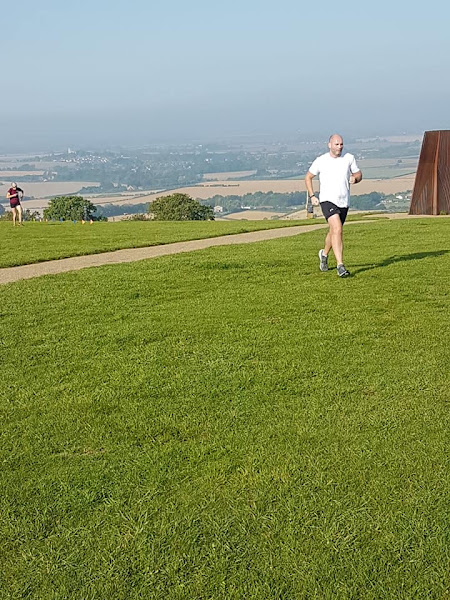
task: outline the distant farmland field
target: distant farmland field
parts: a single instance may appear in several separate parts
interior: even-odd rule
[[[205,174],[203,182],[197,185],[167,190],[133,192],[129,193],[100,195],[92,194],[84,195],[97,205],[112,203],[133,206],[137,204],[148,203],[161,196],[176,193],[184,193],[201,200],[206,200],[214,196],[227,196],[231,195],[242,196],[259,192],[267,193],[271,191],[277,193],[306,192],[303,177],[292,179],[254,180],[233,180],[233,178],[249,176],[255,173],[255,170]],[[352,196],[376,192],[388,194],[403,192],[413,189],[417,161],[416,157],[380,158],[360,159],[358,162],[363,172],[364,178],[362,182],[352,188]],[[69,182],[47,182],[31,183],[25,182],[21,185],[25,192],[25,196],[32,199],[25,202],[24,206],[32,210],[45,208],[48,204],[48,198],[55,195],[76,194],[85,186],[98,186],[99,182],[73,181]],[[0,196],[4,198],[3,202],[7,207],[6,193],[12,179],[27,175],[41,175],[43,170],[34,171],[0,170]],[[55,167],[58,163],[38,163],[41,168]],[[17,163],[0,163],[0,167],[17,166]]]
[[[250,176],[255,174],[257,170],[250,170],[246,171],[236,171],[220,173],[208,173],[203,175],[203,179],[206,181],[211,180],[225,180]]]
[[[137,204],[148,203],[159,197],[175,193],[185,193],[197,199],[204,200],[211,198],[216,195],[223,196],[233,195],[240,196],[260,192],[290,193],[299,191],[304,192],[306,191],[303,179],[286,180],[220,181],[162,191],[141,195],[112,195],[106,196],[84,195],[97,205],[102,205],[111,203],[132,206]],[[25,208],[34,209],[42,209],[48,205],[48,197],[61,194],[75,194],[84,186],[99,184],[88,182],[49,182],[47,183],[24,183],[22,186],[27,196],[34,196],[34,199],[24,202]],[[352,195],[357,196],[375,191],[388,194],[398,193],[413,189],[415,175],[407,175],[388,179],[365,179],[359,184],[352,187]],[[0,194],[4,199],[6,205],[6,193],[9,186],[9,182],[0,186]]]
[[[408,157],[406,158],[388,158],[384,159],[378,158],[365,158],[357,160],[359,166],[363,169],[379,167],[394,167],[398,166],[407,167],[411,167],[415,169],[417,167],[418,159],[417,157]]]
[[[0,169],[8,169],[6,168],[17,169],[21,165],[25,163],[33,167],[37,170],[55,170],[57,166],[67,166],[67,162],[63,161],[39,161],[33,160],[26,156],[13,160],[2,160],[0,157]]]
[[[223,196],[232,195],[242,196],[258,192],[268,192],[289,193],[299,191],[306,191],[303,179],[296,180],[272,180],[236,181],[232,182],[222,181],[216,183],[204,184],[160,192],[132,199],[124,199],[123,204],[131,204],[149,202],[161,196],[176,193],[185,193],[195,198],[203,200],[219,195]],[[387,194],[400,192],[413,189],[415,175],[409,175],[404,177],[398,177],[391,179],[365,179],[359,184],[352,187],[352,195],[359,195],[376,191]]]
[[[35,176],[38,177],[42,175],[43,175],[44,171],[31,170],[27,171],[21,170],[14,171],[10,170],[12,171],[0,171],[0,178],[3,179],[9,179],[13,177],[31,176]]]
[[[399,158],[378,159],[362,159],[358,160],[358,164],[362,170],[364,175],[364,179],[380,179],[385,178],[389,179],[406,176],[416,172],[418,161],[418,157],[408,157],[403,159]]]

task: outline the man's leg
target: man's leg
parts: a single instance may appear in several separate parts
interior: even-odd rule
[[[17,225],[16,224],[16,217],[17,211],[16,213],[16,208],[14,208],[16,207],[12,208],[13,221],[13,226]]]
[[[332,247],[331,237],[330,230],[329,230],[325,240],[324,253],[327,257]]]
[[[23,224],[22,223],[22,206],[20,205],[18,205],[17,209],[19,217],[19,225]]]
[[[325,247],[325,254],[328,254],[328,249],[332,248],[338,265],[343,265],[343,228],[341,220],[339,214],[335,214],[330,216],[328,220],[329,227],[329,231],[326,238]]]
[[[331,249],[331,237],[330,232],[328,232],[326,237],[324,249],[321,249],[318,254],[320,263],[319,266],[321,271],[324,272],[328,271],[328,256],[329,252]]]
[[[330,228],[326,236],[324,249],[319,251],[320,267],[320,271],[328,271],[328,257],[329,253],[332,248],[332,230],[330,224]],[[341,259],[342,257],[342,234],[341,236]]]

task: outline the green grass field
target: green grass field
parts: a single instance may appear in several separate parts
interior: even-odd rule
[[[160,222],[132,222],[128,221],[114,222],[96,222],[92,225],[68,222],[60,223],[44,223],[26,222],[23,227],[13,227],[12,222],[0,222],[0,234],[2,242],[2,252],[0,256],[0,268],[89,254],[94,254],[126,248],[137,248],[190,240],[208,238],[252,231],[307,224],[312,221],[263,221],[248,221],[224,222],[220,221]]]
[[[449,457],[450,271],[448,219],[360,223],[345,228],[347,265],[354,275],[346,281],[317,269],[323,231],[251,245],[228,247],[29,280],[0,287],[3,371],[1,390],[0,598],[40,599],[296,600],[301,599],[446,599],[450,597]]]

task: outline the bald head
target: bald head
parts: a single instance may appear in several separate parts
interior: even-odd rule
[[[328,146],[330,151],[330,155],[334,157],[338,157],[341,156],[343,148],[343,138],[338,134],[332,134],[329,139],[329,141]]]

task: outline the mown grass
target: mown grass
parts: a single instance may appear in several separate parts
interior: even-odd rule
[[[44,223],[26,222],[23,227],[13,227],[12,222],[0,222],[0,234],[2,241],[2,251],[0,255],[0,268],[89,254],[93,254],[127,248],[145,247],[189,240],[200,239],[253,231],[306,224],[311,221],[264,221],[210,222],[201,221],[193,222],[138,222],[131,221],[109,222],[96,222],[92,225],[68,222],[62,223]]]
[[[13,227],[11,222],[0,222],[0,234],[2,241],[2,252],[0,256],[0,268],[30,264],[44,261],[105,252],[128,248],[136,248],[243,233],[276,228],[325,223],[325,219],[319,218],[312,220],[290,220],[278,221],[268,220],[246,221],[148,222],[131,221],[109,222],[96,222],[92,225],[68,222],[60,223],[42,223],[28,222],[22,227]],[[371,214],[349,215],[348,220],[358,220]]]
[[[415,220],[352,225],[346,229],[347,265],[355,276],[341,281],[334,272],[320,273],[316,262],[324,232],[244,246],[222,247],[200,252],[25,281],[0,287],[3,369],[1,388],[0,590],[5,598],[162,599],[400,599],[449,597],[449,334],[450,253],[447,220]]]

